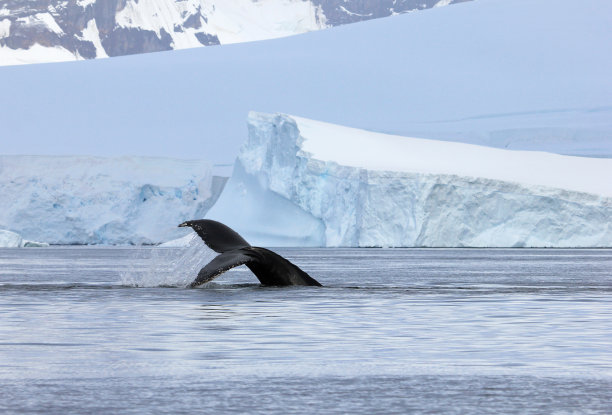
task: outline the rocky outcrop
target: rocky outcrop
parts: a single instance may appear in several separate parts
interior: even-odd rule
[[[225,0],[221,3],[215,0],[39,0],[24,2],[20,0],[7,0],[0,5],[0,65],[107,57],[256,40],[284,36],[328,27],[459,2],[467,0],[307,0],[269,0],[265,2],[250,0]],[[44,48],[44,52],[26,53],[34,48]],[[267,16],[275,16],[273,22]]]
[[[396,0],[366,0],[356,1],[334,0],[313,0],[313,2],[321,7],[326,18],[326,22],[332,26],[334,26],[351,23],[403,13],[431,8],[433,7],[468,1],[470,0]]]

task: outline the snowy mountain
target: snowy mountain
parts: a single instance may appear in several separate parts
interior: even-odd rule
[[[86,59],[250,41],[281,37],[348,23],[449,4],[467,0],[277,0],[82,0],[50,0],[31,2],[20,0],[6,0],[0,4],[0,65],[8,65]]]
[[[216,163],[232,164],[246,135],[245,120],[249,111],[283,112],[342,125],[400,135],[475,143],[503,148],[539,150],[584,156],[612,157],[612,55],[600,51],[612,50],[612,2],[559,0],[488,0],[469,2],[266,41],[67,63],[0,67],[0,153],[9,154],[90,154],[114,156],[124,154],[204,159]]]
[[[216,200],[227,178],[213,176],[211,165],[204,161],[133,157],[111,158],[66,156],[62,157],[28,156],[0,156],[0,228],[19,233],[18,237],[4,238],[13,246],[24,245],[20,237],[55,244],[152,244],[178,237],[183,233],[176,226],[184,220],[203,216]]]
[[[251,113],[249,117],[249,138],[242,148],[235,165],[233,174],[220,198],[206,216],[226,223],[255,245],[282,246],[391,246],[444,247],[612,247],[612,160],[572,157],[540,152],[505,150],[467,144],[381,134],[279,114]]]

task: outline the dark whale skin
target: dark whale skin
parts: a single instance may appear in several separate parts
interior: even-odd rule
[[[182,223],[178,227],[190,227],[200,236],[207,246],[220,254],[201,269],[196,278],[189,287],[196,287],[212,280],[226,271],[240,265],[246,265],[264,286],[320,286],[322,285],[298,267],[283,257],[265,248],[251,246],[236,232],[222,223],[211,220],[193,220]]]

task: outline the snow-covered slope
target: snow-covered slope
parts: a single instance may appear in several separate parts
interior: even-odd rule
[[[376,131],[427,138],[462,141],[516,149],[542,150],[581,155],[612,157],[612,54],[601,52],[612,50],[612,3],[595,0],[482,0],[352,24],[290,37],[264,41],[72,63],[0,67],[0,152],[7,154],[27,154],[33,151],[44,154],[134,154],[207,159],[215,163],[233,163],[245,135],[245,116],[252,109],[268,112],[281,111],[319,120]]]
[[[574,157],[538,152],[504,150],[466,144],[387,135],[278,114],[251,113],[249,117],[249,138],[242,148],[232,176],[220,198],[206,216],[232,226],[252,244],[273,245],[488,247],[612,247],[612,160]]]
[[[76,156],[55,157],[33,156],[0,156],[0,229],[10,229],[28,239],[41,240],[54,244],[146,244],[157,243],[182,235],[176,226],[184,220],[203,216],[216,199],[225,182],[225,178],[213,177],[210,164],[204,161],[133,157],[111,158]]]
[[[50,0],[39,2],[25,2],[21,0],[6,0],[0,4],[0,65],[8,65],[88,59],[112,56],[277,38],[337,25],[453,3],[466,0],[380,0],[372,1],[352,0],[106,0]]]

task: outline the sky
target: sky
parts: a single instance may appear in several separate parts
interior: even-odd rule
[[[360,128],[404,135],[485,143],[514,137],[519,129],[525,146],[533,145],[533,134],[525,136],[525,131],[542,131],[540,141],[551,140],[553,148],[559,130],[570,143],[585,137],[612,154],[612,76],[612,3],[595,0],[576,2],[572,0],[482,0],[343,26],[281,39],[88,61],[0,67],[0,154],[44,154],[138,155],[204,159],[217,163],[232,163],[247,133],[246,122],[248,111],[279,112]]]

